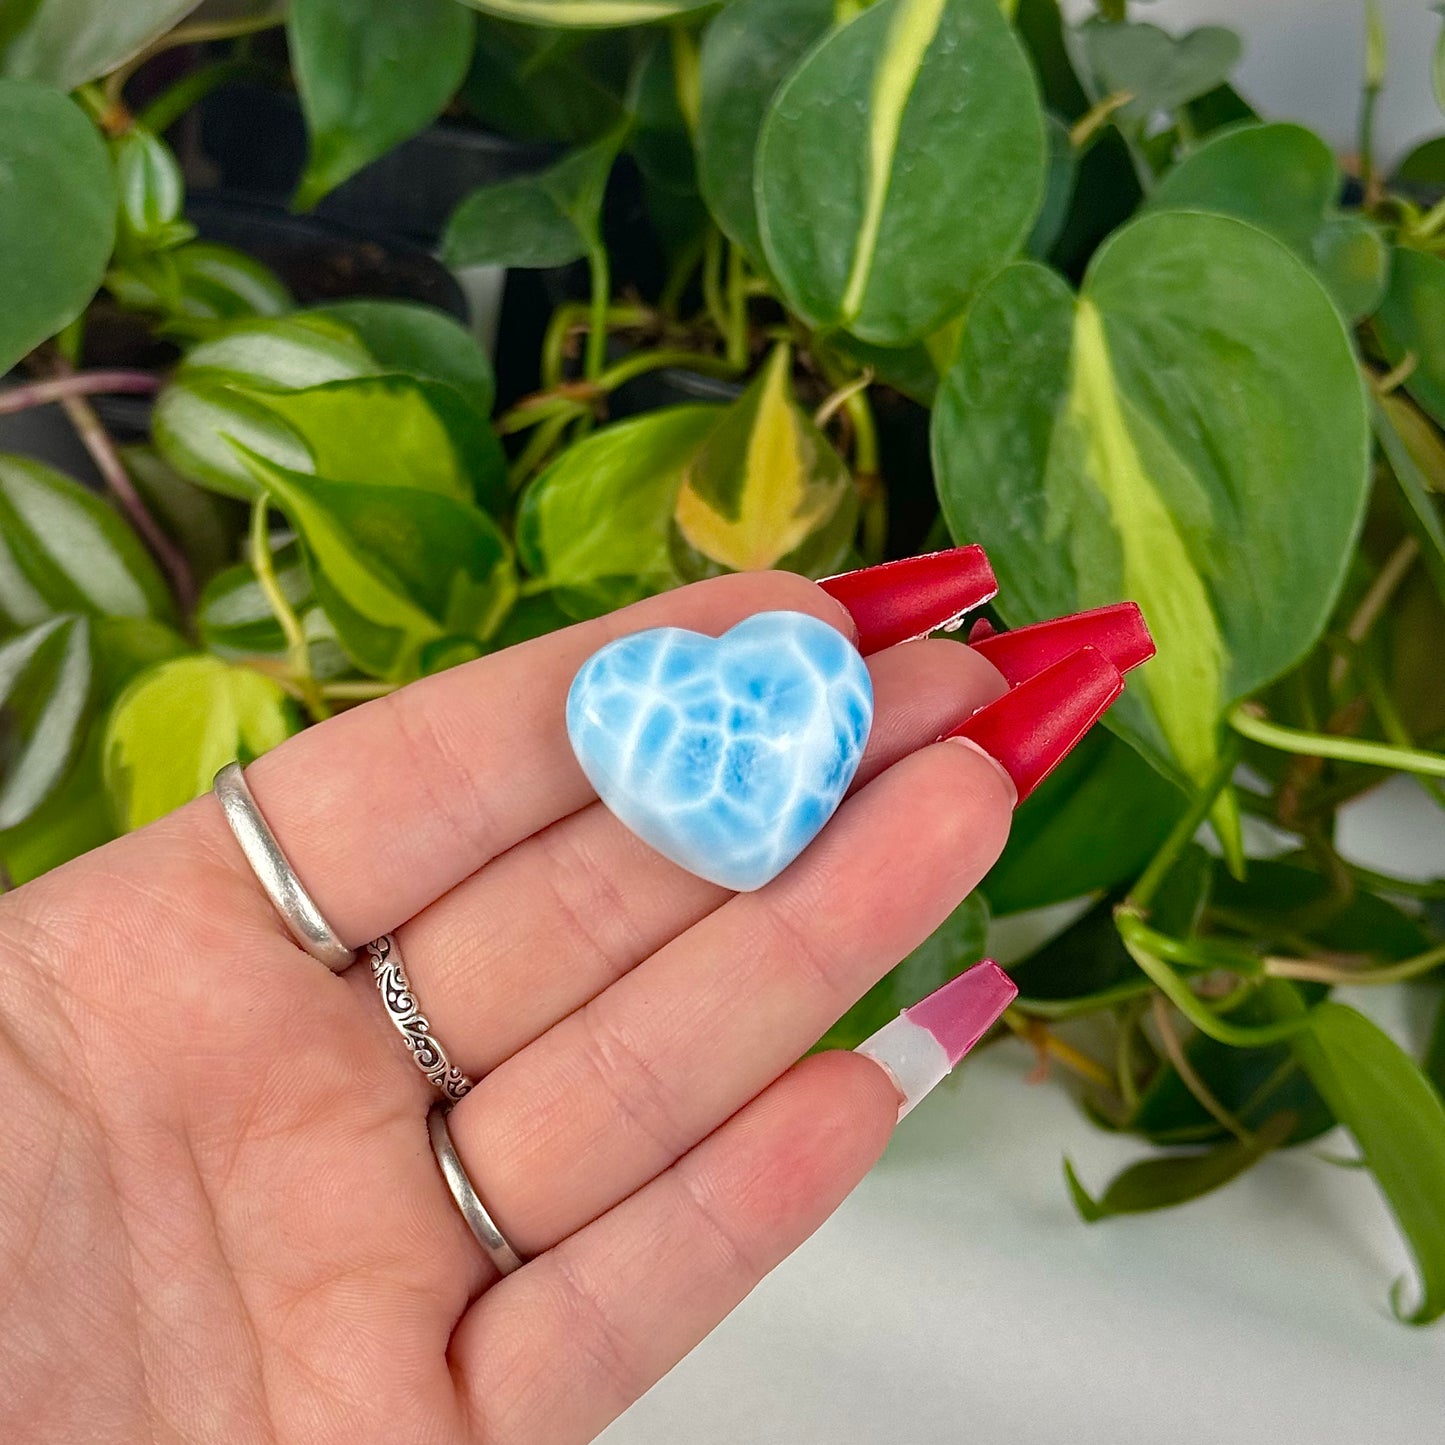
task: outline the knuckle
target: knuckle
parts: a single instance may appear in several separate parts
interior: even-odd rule
[[[686,1128],[675,1090],[622,1028],[610,1023],[594,1003],[581,1011],[586,1033],[585,1051],[593,1071],[621,1117],[657,1149],[664,1163],[670,1163],[692,1146],[691,1132]]]

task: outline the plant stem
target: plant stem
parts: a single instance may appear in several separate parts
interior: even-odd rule
[[[1377,0],[1365,0],[1365,60],[1360,112],[1358,145],[1361,183],[1365,193],[1365,203],[1367,207],[1377,200],[1373,159],[1375,115],[1387,68],[1385,31]]]
[[[369,681],[336,682],[322,685],[320,689],[322,697],[330,700],[343,701],[366,701],[390,695],[399,689],[403,684],[391,682],[367,680]]]
[[[1136,1114],[1140,1101],[1139,1089],[1134,1067],[1134,1040],[1138,1034],[1140,1022],[1149,1005],[1149,996],[1132,999],[1122,1010],[1119,1021],[1115,1060],[1118,1092],[1130,1116]]]
[[[1228,715],[1229,724],[1238,733],[1265,746],[1288,753],[1363,764],[1432,777],[1445,777],[1445,755],[1382,743],[1309,732],[1269,722],[1250,704],[1241,704]]]
[[[1397,365],[1377,377],[1373,372],[1365,368],[1376,396],[1382,397],[1389,395],[1400,387],[1417,369],[1420,357],[1413,351],[1407,351]],[[1445,210],[1442,210],[1442,221],[1445,221]],[[1441,201],[1440,207],[1445,207],[1445,201]]]
[[[573,413],[562,413],[550,417],[539,425],[509,469],[508,476],[509,485],[515,493],[547,457],[567,427],[577,416]]]
[[[1352,863],[1347,863],[1348,870],[1362,884],[1374,891],[1394,894],[1424,901],[1445,901],[1445,879],[1425,880],[1412,880],[1380,872]]]
[[[138,533],[166,572],[183,614],[189,616],[196,599],[196,587],[189,560],[150,514],[134,485],[113,440],[99,417],[85,396],[71,393],[56,397],[106,484]],[[58,357],[51,363],[59,381],[71,381],[77,378],[68,362]]]
[[[1010,1006],[1003,1014],[1003,1021],[1014,1033],[1037,1049],[1041,1055],[1046,1055],[1089,1082],[1112,1092],[1115,1082],[1108,1070],[1091,1058],[1060,1039],[1039,1019],[1033,1018]]]
[[[1382,985],[1407,981],[1419,977],[1445,965],[1445,945],[1441,945],[1393,965],[1361,970],[1344,969],[1316,961],[1285,958],[1266,958],[1263,969],[1269,976],[1297,980],[1313,981],[1334,985]]]
[[[613,365],[597,381],[598,391],[604,393],[611,392],[632,379],[647,372],[668,367],[686,368],[700,373],[729,379],[736,376],[739,368],[730,360],[699,353],[680,350],[658,350],[638,352]]]
[[[1196,796],[1134,885],[1125,901],[1126,905],[1146,918],[1153,898],[1184,850],[1209,814],[1217,798],[1232,776],[1236,763],[1235,749],[1227,746],[1214,773]]]
[[[260,588],[281,630],[287,646],[290,675],[314,721],[322,721],[331,715],[312,670],[309,648],[300,620],[286,597],[275,570],[268,524],[270,495],[262,491],[253,505],[250,529],[250,560]]]
[[[1344,635],[1352,643],[1358,645],[1367,637],[1391,598],[1404,580],[1419,555],[1419,545],[1414,536],[1406,536],[1392,552],[1346,626]],[[1329,685],[1332,691],[1338,691],[1345,681],[1350,663],[1349,657],[1342,653],[1332,660],[1329,672]]]
[[[185,75],[157,96],[136,115],[136,124],[156,135],[163,135],[197,104],[216,89],[230,81],[257,72],[257,67],[246,60],[225,59],[197,69]]]
[[[153,373],[127,370],[114,370],[77,373],[24,384],[0,393],[0,416],[15,414],[34,407],[62,401],[67,398],[101,394],[131,394],[146,395],[158,393],[164,385],[163,379]]]
[[[1167,1001],[1162,993],[1154,993],[1153,998],[1153,1019],[1166,1055],[1179,1077],[1197,1101],[1213,1119],[1246,1146],[1253,1144],[1254,1136],[1216,1097],[1193,1067],[1174,1028]]]
[[[701,278],[704,301],[709,316],[719,336],[725,338],[729,336],[729,324],[727,311],[723,298],[721,280],[723,260],[723,238],[721,232],[714,226],[709,228],[704,245]]]
[[[726,288],[727,310],[726,353],[729,362],[739,371],[746,369],[749,358],[746,277],[741,250],[730,242],[727,246],[727,279]]]
[[[1077,151],[1084,150],[1118,111],[1135,99],[1133,93],[1125,91],[1112,94],[1099,101],[1077,121],[1069,131],[1070,146]]]
[[[700,109],[700,53],[696,35],[685,23],[674,23],[669,28],[676,96],[680,112],[689,131],[695,136],[698,128]]]
[[[610,301],[610,276],[609,259],[605,247],[596,244],[589,251],[588,259],[591,287],[591,301],[589,315],[589,329],[584,361],[584,374],[587,379],[595,382],[605,368],[608,333],[607,321]]]

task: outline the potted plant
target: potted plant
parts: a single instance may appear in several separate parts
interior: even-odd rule
[[[1084,1218],[1181,1204],[1343,1123],[1390,1204],[1419,1269],[1396,1311],[1420,1323],[1445,1313],[1445,1009],[1420,982],[1445,965],[1444,887],[1363,870],[1337,847],[1340,807],[1395,773],[1412,773],[1445,804],[1445,700],[1435,659],[1445,603],[1445,357],[1435,320],[1445,302],[1445,212],[1390,182],[1368,139],[1385,66],[1371,44],[1354,190],[1318,136],[1259,117],[1230,84],[1239,42],[1217,28],[1175,37],[1111,4],[1069,26],[1052,0],[736,0],[718,9],[675,1],[625,40],[630,67],[616,117],[544,167],[466,198],[445,228],[445,252],[455,264],[586,268],[586,288],[532,330],[537,375],[494,383],[486,356],[457,326],[415,306],[366,304],[205,318],[158,376],[153,447],[116,477],[134,525],[52,472],[0,458],[5,704],[14,724],[0,803],[0,854],[16,880],[194,795],[219,763],[421,674],[715,570],[784,565],[815,574],[951,536],[988,546],[1009,625],[1130,596],[1142,602],[1161,649],[1127,706],[1019,813],[1010,847],[975,899],[842,1020],[826,1042],[847,1044],[980,954],[989,917],[1085,898],[1078,921],[1013,966],[1022,996],[1005,1021],[1075,1086],[1095,1122],[1141,1139],[1142,1160],[1102,1189],[1066,1176]],[[0,45],[0,80],[1,235],[12,261],[0,323],[0,365],[60,352],[115,258],[116,158],[91,114],[62,91],[94,82],[192,8],[171,3],[113,54],[67,48],[41,29]],[[395,92],[366,89],[360,35],[312,54],[310,84],[359,102],[312,121],[312,155],[376,155],[450,105],[461,67]],[[221,569],[195,595],[183,573],[204,544],[165,540],[136,483],[150,469],[191,504],[222,502]],[[532,26],[545,53],[585,56],[565,22],[630,23],[633,5],[479,0],[475,8]],[[621,266],[606,220],[619,156],[641,181],[662,267]],[[1340,985],[1408,989],[1428,1044],[1413,1055],[1332,991]],[[292,0],[291,27],[344,26],[371,8]],[[932,478],[884,419],[927,408]],[[235,732],[193,737],[174,720],[198,701]],[[115,381],[82,374],[48,381],[68,396]],[[42,196],[60,239],[25,234]],[[1268,820],[1273,845],[1254,843],[1249,818]]]

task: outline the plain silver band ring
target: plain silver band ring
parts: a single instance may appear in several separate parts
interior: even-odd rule
[[[375,981],[389,1017],[400,1033],[415,1063],[429,1081],[446,1099],[456,1102],[474,1087],[474,1082],[455,1065],[433,1033],[429,1022],[421,1012],[404,967],[400,949],[394,936],[388,933],[365,945]]]
[[[254,799],[239,762],[231,762],[217,773],[213,786],[230,827],[257,878],[294,940],[314,958],[339,974],[355,961],[355,956],[326,921],[288,861]]]
[[[453,1143],[446,1121],[449,1105],[439,1102],[433,1105],[428,1115],[428,1127],[431,1144],[441,1170],[459,1210],[478,1243],[500,1273],[505,1276],[520,1268],[524,1262],[502,1234],[482,1203],[463,1166]]]

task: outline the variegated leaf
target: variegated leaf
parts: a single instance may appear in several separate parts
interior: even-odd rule
[[[1024,622],[1127,597],[1140,602],[1160,649],[1114,714],[1116,726],[1177,777],[1198,783],[1216,767],[1218,722],[1225,708],[1295,663],[1320,635],[1338,592],[1359,527],[1368,490],[1368,433],[1362,388],[1348,332],[1320,283],[1283,244],[1236,220],[1194,213],[1160,213],[1127,225],[1097,254],[1077,297],[1059,276],[1032,262],[1007,268],[970,308],[957,360],[940,393],[932,437],[942,502],[954,536],[987,544],[1001,583],[999,605],[1011,622]]]

